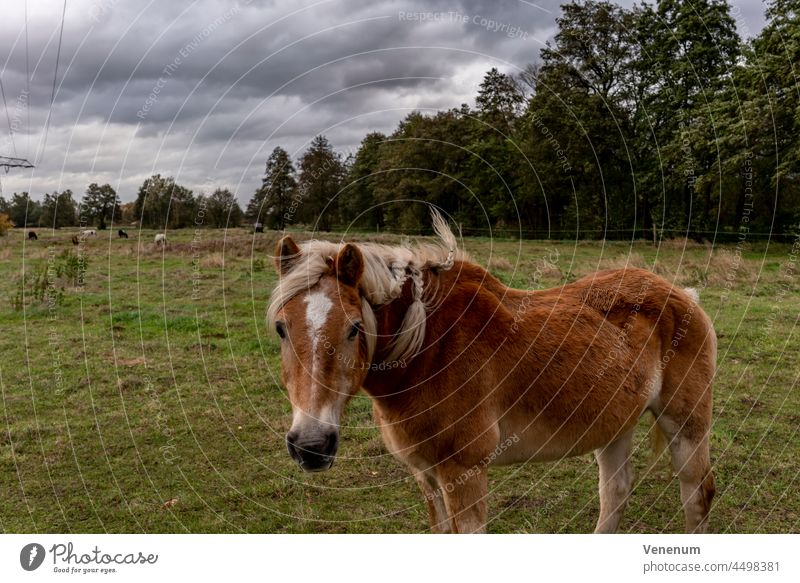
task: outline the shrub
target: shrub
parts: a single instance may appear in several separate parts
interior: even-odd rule
[[[11,229],[13,228],[13,224],[10,219],[8,215],[0,212],[0,236],[6,236]]]

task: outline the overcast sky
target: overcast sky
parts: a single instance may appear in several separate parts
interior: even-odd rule
[[[28,0],[28,43],[30,90],[27,94],[25,4],[18,0],[4,3],[0,29],[0,70],[7,108],[0,115],[0,154],[35,159],[37,169],[0,173],[3,197],[17,191],[29,191],[39,200],[44,192],[71,188],[80,198],[89,182],[112,183],[124,202],[132,200],[143,179],[156,172],[172,176],[198,193],[225,185],[245,204],[259,183],[267,155],[279,144],[296,158],[316,134],[324,133],[342,154],[354,151],[367,131],[390,132],[409,111],[446,109],[472,103],[483,74],[492,66],[513,73],[536,59],[540,48],[554,34],[559,1],[490,0],[252,1],[197,0],[193,1],[68,0],[54,103],[45,143],[45,129],[52,91],[63,0]],[[732,3],[741,34],[755,36],[765,21],[759,0],[739,0]]]

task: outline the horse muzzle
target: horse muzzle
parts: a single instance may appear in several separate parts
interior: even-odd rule
[[[290,431],[286,436],[287,449],[290,455],[304,471],[317,472],[328,470],[333,464],[338,447],[339,436],[337,431],[331,431],[324,434],[305,437],[297,431]]]

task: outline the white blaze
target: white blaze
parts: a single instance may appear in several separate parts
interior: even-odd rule
[[[306,317],[306,321],[309,328],[309,334],[312,344],[312,348],[316,356],[318,341],[319,341],[320,331],[327,320],[328,314],[333,305],[332,301],[321,291],[317,291],[306,296],[305,301],[307,306]]]
[[[321,332],[333,304],[330,298],[321,291],[316,291],[307,295],[304,299],[306,306],[306,321],[313,352],[312,358],[311,375],[315,378],[318,365],[321,355],[317,350],[322,333]],[[333,425],[338,424],[338,417],[330,406],[320,411],[307,411],[295,410],[292,427],[297,429],[307,424],[327,423]],[[321,387],[315,382],[312,390],[319,391]]]

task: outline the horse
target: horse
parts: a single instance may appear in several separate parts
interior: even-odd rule
[[[74,235],[71,240],[73,244],[74,245],[78,245],[80,244],[80,240],[78,236],[79,235]]]
[[[30,241],[34,240],[38,240],[38,238],[37,234],[33,231],[28,231],[27,236],[28,240]]]
[[[166,245],[167,240],[166,238],[166,234],[162,233],[159,233],[155,235],[154,240],[154,244],[158,247],[165,247]]]
[[[81,231],[80,237],[84,239],[97,236],[96,230],[94,229],[88,229]]]
[[[341,417],[347,403],[362,387],[372,401],[374,416],[388,450],[410,469],[423,494],[433,532],[485,532],[487,525],[488,466],[535,461],[552,461],[593,452],[599,467],[599,518],[594,532],[611,533],[617,531],[633,485],[631,454],[634,427],[645,412],[654,414],[654,431],[667,442],[679,482],[687,532],[705,532],[715,488],[709,446],[717,340],[711,320],[699,305],[696,291],[678,288],[647,270],[630,268],[601,271],[556,288],[530,291],[508,288],[457,248],[457,239],[438,212],[432,212],[438,243],[403,248],[371,243],[296,242],[288,235],[277,243],[274,259],[279,278],[268,305],[267,320],[280,340],[282,378],[292,407],[292,424],[284,439],[290,456],[305,471],[324,471],[332,466],[338,449]]]
[[[128,235],[124,230],[120,229],[118,231],[118,238],[122,238],[127,239],[130,237]]]

